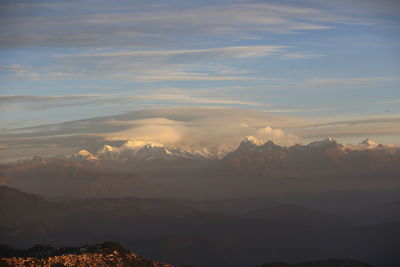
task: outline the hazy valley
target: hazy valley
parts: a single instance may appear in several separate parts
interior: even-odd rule
[[[163,146],[143,143],[139,148],[121,149],[115,155],[112,148],[95,153],[78,153],[69,157],[43,158],[37,157],[27,161],[1,166],[1,180],[4,185],[0,190],[1,242],[20,247],[26,247],[39,243],[61,246],[77,245],[112,240],[120,243],[141,255],[174,264],[195,264],[201,266],[253,266],[267,262],[280,261],[297,262],[333,258],[353,258],[379,266],[394,266],[399,260],[397,249],[400,245],[400,196],[399,192],[400,162],[400,150],[396,147],[379,145],[366,141],[357,146],[347,147],[330,138],[309,144],[283,147],[272,142],[258,143],[252,138],[246,138],[237,149],[222,158],[208,157],[203,154],[173,153]]]

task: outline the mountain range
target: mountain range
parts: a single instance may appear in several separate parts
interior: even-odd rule
[[[397,213],[393,213],[391,217],[375,223],[353,220],[359,215],[349,215],[337,214],[300,205],[298,201],[289,203],[287,199],[256,198],[248,199],[231,199],[207,201],[198,201],[178,199],[163,199],[130,197],[114,198],[83,199],[71,201],[49,201],[38,196],[7,187],[0,186],[0,243],[22,248],[31,246],[38,243],[59,246],[78,246],[82,244],[97,243],[103,240],[113,240],[145,257],[178,265],[246,267],[259,265],[265,262],[299,262],[317,259],[342,258],[352,258],[378,266],[396,266],[400,259],[398,253],[400,234],[400,219]],[[376,212],[384,210],[386,205],[364,207],[370,217],[374,217]]]
[[[149,164],[149,166],[172,165],[183,162],[190,164],[198,164],[198,162],[205,162],[216,165],[228,165],[236,170],[257,172],[261,174],[270,175],[272,170],[279,170],[284,171],[293,170],[297,172],[303,170],[316,170],[320,168],[330,168],[336,170],[358,169],[385,171],[393,170],[398,172],[400,159],[400,146],[377,144],[368,138],[357,145],[344,145],[329,137],[323,140],[313,142],[306,145],[298,144],[287,147],[278,145],[272,141],[264,142],[248,135],[240,144],[237,149],[230,152],[221,158],[215,153],[209,152],[206,148],[194,151],[188,148],[176,147],[168,147],[156,142],[140,140],[128,141],[117,147],[106,145],[101,149],[95,152],[90,152],[86,150],[79,150],[75,154],[68,156],[43,157],[37,156],[7,166],[42,165],[63,162],[69,164],[103,167],[115,167],[123,169],[134,167],[148,166],[148,162],[156,162],[156,164]]]
[[[126,249],[119,244],[114,242],[107,241],[102,243],[86,245],[78,247],[54,247],[50,245],[36,245],[28,249],[17,249],[7,246],[0,246],[0,266],[6,267],[17,266],[90,266],[143,267],[174,267],[173,265],[167,264],[162,262],[146,259],[135,254]],[[351,267],[372,267],[374,266],[352,259],[330,259],[328,260],[318,260],[310,262],[306,262],[297,264],[289,264],[282,262],[276,262],[268,264],[264,264],[257,267],[336,267],[340,266]],[[186,265],[180,267],[194,267],[194,265]]]
[[[168,160],[181,158],[198,160],[205,159],[212,159],[215,157],[206,150],[200,151],[192,151],[187,149],[177,148],[168,148],[160,143],[150,141],[138,140],[125,142],[121,147],[113,147],[109,145],[105,145],[102,149],[94,153],[92,153],[86,150],[80,150],[71,157],[82,160],[96,161],[99,160],[105,161],[110,160],[119,161],[163,159]]]
[[[375,144],[372,140],[366,140],[357,145],[344,145],[331,138],[304,145],[282,146],[271,141],[264,142],[248,136],[232,151],[221,158],[205,150],[193,151],[189,149],[168,147],[158,143],[136,140],[114,147],[106,145],[96,153],[83,150],[66,157],[38,157],[14,163],[0,165],[0,239],[0,243],[21,247],[31,246],[37,243],[70,246],[113,240],[146,257],[178,265],[191,264],[214,267],[255,266],[268,262],[285,261],[291,263],[333,258],[352,258],[381,267],[393,267],[400,262],[398,251],[400,236],[400,149],[395,146]]]
[[[237,154],[237,152],[250,151],[261,153],[279,154],[279,151],[288,153],[298,151],[304,153],[321,150],[331,150],[341,151],[344,155],[356,151],[369,151],[380,152],[384,151],[393,154],[399,153],[399,149],[397,146],[377,144],[368,138],[357,145],[344,145],[329,137],[320,141],[316,141],[306,145],[297,144],[292,146],[286,147],[281,146],[271,141],[264,142],[252,136],[247,136],[240,144],[237,150],[232,151],[221,158],[217,153],[208,151],[206,148],[199,150],[193,150],[189,148],[177,147],[169,147],[157,142],[141,140],[128,141],[119,147],[115,147],[108,145],[104,145],[102,149],[93,153],[86,150],[80,150],[72,156],[66,157],[70,159],[93,161],[119,161],[142,160],[149,160],[162,159],[166,160],[181,159],[206,160],[216,160]]]
[[[201,198],[229,197],[274,194],[286,191],[306,192],[311,190],[315,192],[331,191],[338,189],[369,191],[387,190],[387,196],[399,188],[400,164],[400,148],[388,145],[378,145],[370,140],[366,140],[357,145],[344,145],[331,138],[304,145],[298,144],[288,147],[280,146],[272,141],[262,142],[252,137],[246,137],[236,149],[221,159],[204,150],[196,151],[166,147],[161,144],[136,140],[127,142],[120,147],[105,146],[96,152],[81,150],[73,155],[65,157],[37,157],[16,163],[0,165],[0,184],[9,186],[44,196],[62,198],[138,196],[145,197],[168,197]]]

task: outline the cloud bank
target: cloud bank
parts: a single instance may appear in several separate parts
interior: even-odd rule
[[[196,150],[205,148],[221,156],[231,150],[235,149],[243,138],[249,134],[263,140],[272,140],[283,145],[290,145],[299,141],[298,137],[285,131],[285,127],[303,124],[293,118],[276,116],[263,111],[249,109],[210,107],[183,107],[179,108],[159,108],[144,110],[139,110],[125,114],[74,121],[57,124],[9,130],[0,134],[0,142],[4,147],[2,153],[4,158],[9,151],[15,157],[19,154],[15,151],[23,151],[32,150],[32,153],[39,148],[69,147],[76,149],[80,148],[94,151],[106,144],[118,145],[125,141],[138,139],[159,142],[172,147],[183,147]]]
[[[346,120],[335,120],[304,118],[277,115],[275,112],[245,108],[213,107],[166,107],[164,108],[143,109],[118,115],[107,116],[47,125],[14,129],[3,129],[0,133],[0,160],[3,161],[37,155],[64,155],[73,153],[80,149],[85,149],[91,151],[97,151],[105,144],[119,146],[123,143],[130,140],[144,140],[158,142],[170,147],[197,150],[206,149],[210,152],[221,157],[226,153],[235,149],[248,134],[264,141],[271,140],[282,145],[292,145],[296,143],[305,143],[330,136],[341,140],[353,140],[356,144],[363,138],[370,137],[381,143],[379,137],[399,136],[400,132],[400,118],[395,116],[363,118],[358,118]]]

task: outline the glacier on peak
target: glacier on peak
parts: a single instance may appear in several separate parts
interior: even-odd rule
[[[109,153],[113,152],[115,148],[109,145],[105,144],[102,149],[101,152],[102,153]]]
[[[196,159],[210,159],[215,158],[212,154],[204,148],[198,151],[194,151],[190,149],[186,149],[174,147],[167,147],[160,143],[152,141],[140,140],[132,140],[124,142],[120,147],[115,147],[105,144],[104,147],[93,154],[86,150],[82,150],[77,153],[75,157],[84,160],[111,160],[126,161],[132,159],[140,159],[144,160],[155,159],[175,159],[179,158]]]
[[[92,161],[94,160],[98,160],[98,157],[93,154],[90,152],[86,150],[79,150],[78,152],[74,154],[74,157],[80,159],[88,160]]]
[[[341,145],[341,144],[337,142],[334,138],[330,137],[327,137],[327,138],[317,141],[312,142],[307,145],[307,146],[314,147],[322,147],[328,145],[337,144]]]
[[[164,147],[164,145],[160,143],[151,141],[141,140],[129,140],[122,145],[121,148],[130,149],[140,149],[144,147],[144,146],[153,147]]]
[[[85,150],[79,150],[77,153],[78,155],[83,156],[87,156],[92,155],[89,151]]]
[[[368,138],[366,139],[359,143],[361,144],[358,145],[373,146],[377,146],[377,143],[376,143],[372,140]]]
[[[250,143],[258,146],[263,145],[265,142],[262,140],[250,135],[249,135],[245,137],[242,142],[246,143]]]
[[[346,153],[353,150],[365,150],[386,149],[396,151],[396,146],[384,145],[378,145],[370,139],[363,140],[361,143],[354,145],[344,145],[330,137],[307,144],[297,144],[290,146],[282,146],[271,140],[266,142],[253,136],[249,135],[244,138],[236,150],[227,148],[222,152],[222,147],[212,148],[202,148],[194,149],[190,147],[177,145],[175,146],[166,146],[160,143],[154,141],[140,140],[132,140],[124,142],[120,147],[116,147],[105,144],[103,148],[93,153],[86,150],[81,150],[74,154],[74,158],[82,160],[96,161],[101,160],[121,161],[159,159],[203,159],[222,159],[227,155],[236,151],[256,151],[268,153],[272,151],[277,151],[294,150],[301,151],[330,148],[334,147]]]

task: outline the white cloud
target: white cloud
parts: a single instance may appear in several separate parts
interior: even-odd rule
[[[123,114],[35,127],[9,130],[0,133],[0,146],[6,147],[8,151],[17,150],[22,148],[31,149],[37,148],[42,153],[47,146],[53,152],[55,147],[77,147],[94,151],[107,143],[112,145],[122,141],[141,139],[159,142],[171,146],[189,147],[196,150],[204,147],[220,155],[236,148],[244,137],[250,135],[265,141],[272,140],[283,145],[288,145],[302,141],[310,141],[331,136],[337,138],[355,138],[359,139],[367,137],[371,138],[396,136],[400,135],[400,118],[395,116],[360,118],[351,120],[327,119],[312,119],[283,116],[278,116],[269,112],[251,109],[235,108],[200,107],[183,107],[179,108],[157,108],[137,111]]]
[[[161,108],[145,110],[138,110],[130,113],[100,118],[96,118],[37,127],[10,130],[0,135],[1,144],[7,145],[9,150],[16,149],[23,147],[31,148],[48,146],[75,147],[87,144],[99,148],[106,143],[139,139],[149,140],[162,143],[171,146],[189,147],[195,150],[205,148],[221,155],[236,148],[245,136],[253,135],[264,140],[272,140],[284,145],[291,144],[299,140],[296,136],[281,129],[290,125],[305,125],[298,119],[279,116],[273,116],[266,112],[250,109],[202,107],[186,108]]]
[[[293,134],[288,134],[283,130],[276,127],[273,128],[267,124],[276,125],[283,125],[288,118],[268,117],[267,113],[251,110],[216,108],[184,108],[180,109],[163,109],[174,114],[167,119],[162,117],[134,120],[129,121],[129,127],[121,131],[107,133],[102,136],[107,140],[114,141],[118,140],[120,141],[140,139],[159,142],[167,145],[189,147],[193,149],[199,149],[206,148],[212,151],[219,150],[219,153],[223,154],[236,148],[242,139],[249,134],[266,141],[272,140],[278,143],[286,145],[296,143],[299,139]],[[184,118],[180,118],[179,111],[186,112]],[[126,125],[127,121],[120,121],[121,125]],[[113,120],[113,125],[118,125],[118,121]],[[174,116],[178,116],[172,120]]]

